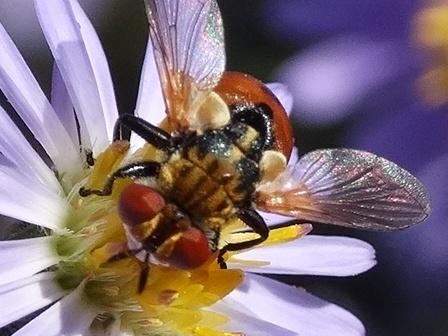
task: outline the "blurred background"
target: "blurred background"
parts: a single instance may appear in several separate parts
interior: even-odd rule
[[[294,97],[293,118],[297,146],[302,154],[317,148],[350,147],[372,151],[398,163],[419,177],[426,185],[433,201],[433,214],[425,223],[403,232],[389,233],[371,233],[328,227],[316,227],[314,233],[358,237],[371,243],[377,250],[378,265],[367,273],[351,278],[307,277],[281,277],[282,281],[304,287],[314,294],[345,307],[359,317],[366,326],[369,335],[379,336],[398,335],[417,336],[448,335],[448,201],[448,36],[448,1],[409,0],[220,0],[226,32],[228,69],[250,73],[266,82],[280,81],[288,85]],[[146,24],[142,1],[128,0],[80,0],[98,31],[108,57],[119,106],[121,112],[133,112],[146,38]],[[0,5],[0,20],[16,42],[42,85],[49,91],[51,70],[51,58],[36,20],[30,0],[1,0]],[[9,226],[2,224],[3,235]]]

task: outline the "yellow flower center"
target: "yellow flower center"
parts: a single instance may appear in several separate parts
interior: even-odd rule
[[[69,201],[74,210],[66,224],[69,234],[60,236],[57,240],[56,248],[62,259],[58,268],[60,285],[66,288],[74,288],[83,282],[85,298],[105,313],[99,314],[91,328],[106,328],[118,319],[122,330],[127,330],[136,335],[174,335],[217,336],[238,335],[219,331],[219,326],[227,322],[228,317],[203,309],[220,300],[237,287],[243,279],[243,271],[231,269],[220,269],[216,260],[216,254],[206,263],[198,268],[188,271],[156,265],[150,265],[148,280],[143,291],[138,293],[138,282],[142,264],[135,257],[129,257],[114,261],[110,259],[127,243],[122,223],[117,211],[117,200],[120,192],[131,180],[117,180],[111,196],[96,196],[80,197],[78,192],[80,185],[74,187],[69,196]],[[93,168],[86,174],[85,185],[89,188],[102,189],[107,178],[121,165],[128,152],[129,146],[127,142],[115,142],[98,157]],[[150,159],[161,159],[158,152],[146,147],[136,155]]]
[[[415,37],[419,44],[429,51],[429,63],[427,66],[428,70],[420,77],[417,83],[419,89],[422,94],[425,101],[432,105],[439,106],[448,103],[448,5],[444,4],[429,6],[423,9],[417,14],[415,22]]]

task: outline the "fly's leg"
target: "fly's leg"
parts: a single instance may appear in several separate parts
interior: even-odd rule
[[[138,285],[138,292],[139,294],[142,293],[146,285],[149,273],[149,257],[150,255],[147,251],[144,262],[141,262],[140,264],[141,268]]]
[[[141,269],[140,272],[138,283],[138,287],[137,289],[139,294],[143,291],[146,285],[149,273],[149,257],[150,255],[147,251],[143,262],[139,260],[137,260],[139,263]],[[111,262],[118,261],[122,259],[134,256],[141,252],[144,249],[138,249],[136,250],[127,250],[123,251],[112,257],[107,261]]]
[[[129,114],[123,114],[117,120],[114,129],[114,142],[122,139],[123,126],[132,131],[157,148],[168,152],[171,147],[171,137],[168,133],[140,118]],[[109,196],[112,192],[114,181],[119,178],[137,178],[158,176],[160,169],[160,163],[152,161],[143,161],[129,164],[117,170],[107,181],[103,189],[87,189],[83,187],[79,190],[80,196],[85,197],[93,194],[101,196]],[[93,164],[93,158],[91,161]]]
[[[137,249],[133,250],[128,249],[126,242],[119,245],[119,247],[117,253],[111,256],[107,261],[108,262],[114,262],[131,257],[135,256],[136,255],[142,251],[142,248]],[[115,249],[117,249],[116,246]]]
[[[144,289],[146,285],[149,273],[149,257],[150,255],[147,251],[145,257],[144,262],[140,261],[139,262],[141,269],[138,284],[138,293],[140,294]],[[106,261],[113,262],[121,260],[127,258],[136,256],[136,255],[144,250],[141,248],[133,250],[128,249],[127,247],[123,247],[119,252],[111,257]]]
[[[217,260],[219,265],[223,269],[227,268],[225,261],[223,257],[227,251],[236,251],[249,248],[257,245],[261,243],[267,239],[269,235],[269,229],[264,220],[255,210],[251,209],[240,210],[237,214],[237,217],[242,221],[256,233],[260,236],[255,239],[250,240],[236,243],[231,243],[224,246],[219,252]]]
[[[83,187],[79,189],[79,194],[82,198],[93,194],[101,196],[106,196],[111,195],[114,183],[116,179],[123,178],[133,178],[135,179],[145,177],[154,177],[158,175],[160,171],[161,164],[159,162],[151,161],[140,162],[132,163],[121,168],[114,172],[112,176],[108,179],[103,189],[87,189]]]
[[[151,144],[155,147],[159,149],[167,151],[171,146],[171,138],[170,134],[159,128],[151,124],[143,119],[130,114],[122,114],[117,120],[115,124],[114,131],[113,140],[115,141],[123,139],[123,127],[124,127],[133,132],[134,132],[146,141]]]
[[[95,160],[93,156],[93,152],[90,150],[85,150],[86,163],[87,163],[89,167],[90,167],[94,166],[95,162]]]

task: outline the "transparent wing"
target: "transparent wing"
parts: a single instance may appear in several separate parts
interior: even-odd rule
[[[175,129],[183,129],[189,127],[190,114],[194,113],[203,101],[217,84],[225,68],[225,58],[223,26],[219,8],[215,0],[146,0],[151,39],[153,44],[156,62],[161,79],[165,102],[169,119]]]
[[[257,207],[265,211],[292,216],[306,221],[338,225],[357,228],[386,231],[404,228],[422,221],[429,215],[430,207],[428,197],[421,183],[412,175],[392,162],[367,152],[347,149],[328,149],[314,151],[304,156],[294,165],[287,168],[276,180],[260,186],[257,191],[256,199]]]

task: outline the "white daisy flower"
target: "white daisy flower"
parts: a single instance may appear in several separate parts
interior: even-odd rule
[[[79,197],[79,190],[82,185],[101,186],[109,174],[121,164],[127,151],[127,146],[111,145],[114,122],[118,116],[113,87],[106,59],[98,38],[90,22],[76,0],[47,1],[34,0],[37,16],[54,58],[53,83],[50,102],[46,97],[6,31],[0,25],[0,89],[53,162],[52,170],[48,167],[4,110],[0,108],[0,214],[43,228],[40,237],[0,241],[0,327],[6,326],[46,307],[43,312],[17,331],[13,335],[184,335],[207,336],[250,335],[364,335],[364,327],[356,317],[342,308],[313,296],[305,291],[270,279],[259,274],[295,274],[349,276],[366,271],[375,265],[374,249],[366,243],[352,238],[307,235],[311,225],[296,225],[272,230],[268,240],[255,248],[230,254],[227,260],[228,269],[219,269],[215,259],[196,269],[188,271],[153,265],[145,289],[139,295],[136,290],[140,267],[134,257],[109,263],[112,247],[124,240],[123,227],[116,209],[117,191],[110,197]],[[165,110],[151,46],[149,44],[144,63],[135,114],[155,124],[161,123]],[[285,104],[290,106],[290,96],[285,87],[276,84],[271,87]],[[91,151],[96,159],[93,169],[86,164],[85,151]],[[285,219],[281,216],[266,216],[267,224],[274,225]],[[131,146],[136,149],[143,144],[140,138],[131,137]]]

